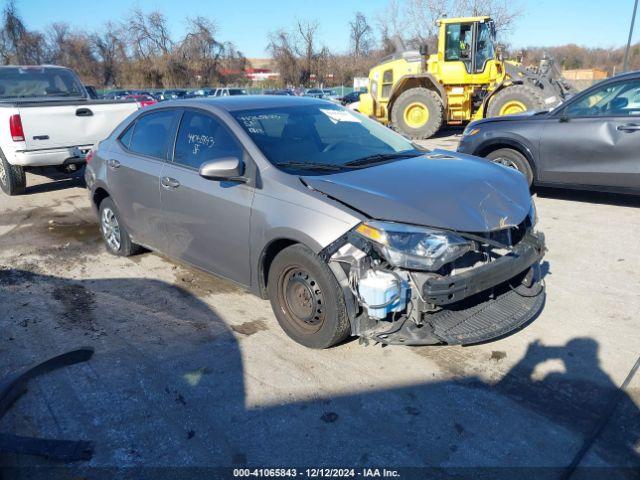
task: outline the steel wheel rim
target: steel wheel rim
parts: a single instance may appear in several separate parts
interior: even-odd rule
[[[105,241],[110,248],[115,251],[119,251],[121,246],[121,236],[119,224],[114,212],[109,207],[105,207],[102,212],[101,219],[101,228]]]
[[[7,183],[7,176],[4,164],[4,161],[0,160],[0,182],[2,185],[6,185]]]
[[[414,128],[419,128],[423,126],[428,122],[429,118],[429,112],[428,107],[424,104],[420,102],[413,102],[406,107],[404,111],[404,118],[405,122],[409,127]]]
[[[322,290],[316,279],[306,270],[302,267],[296,266],[290,266],[280,277],[278,288],[278,301],[287,321],[291,326],[304,333],[309,334],[315,333],[321,329],[325,320],[325,302]]]
[[[509,115],[514,114],[521,113],[527,110],[526,106],[521,102],[516,100],[512,100],[504,104],[500,110],[500,115]]]

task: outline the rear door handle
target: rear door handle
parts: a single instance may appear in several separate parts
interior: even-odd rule
[[[628,132],[640,131],[640,125],[632,124],[627,124],[623,125],[619,125],[616,130]]]
[[[111,159],[107,161],[107,164],[110,168],[115,169],[120,167],[121,165],[121,163],[117,160]]]
[[[93,116],[93,113],[91,109],[87,108],[78,108],[75,113],[77,117],[78,116]]]
[[[163,177],[161,180],[161,184],[164,188],[169,189],[174,189],[179,187],[181,183],[177,180],[173,178],[169,177]]]

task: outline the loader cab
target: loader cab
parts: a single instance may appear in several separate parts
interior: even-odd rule
[[[496,34],[494,22],[488,17],[469,17],[463,18],[441,19],[439,23],[438,53],[429,60],[429,71],[444,79],[446,84],[480,84],[491,83],[502,74],[502,68],[496,54],[495,43]]]

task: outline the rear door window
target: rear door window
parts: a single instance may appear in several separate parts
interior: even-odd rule
[[[176,142],[173,163],[197,170],[205,162],[225,157],[231,157],[242,158],[243,149],[237,139],[219,119],[203,112],[186,110],[181,121]]]
[[[129,143],[128,149],[136,153],[160,159],[165,159],[167,155],[168,150],[173,138],[173,123],[176,116],[176,110],[171,109],[159,111],[144,115],[137,120],[134,126]],[[121,139],[121,143],[125,138],[129,132],[127,132]]]

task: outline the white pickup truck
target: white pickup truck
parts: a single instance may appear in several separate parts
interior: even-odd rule
[[[26,182],[25,171],[57,165],[62,171],[73,172],[85,163],[85,157],[94,144],[107,137],[122,120],[139,108],[139,104],[133,101],[99,100],[91,99],[77,76],[72,70],[57,66],[0,66],[0,187],[7,195],[17,195],[25,192]]]

